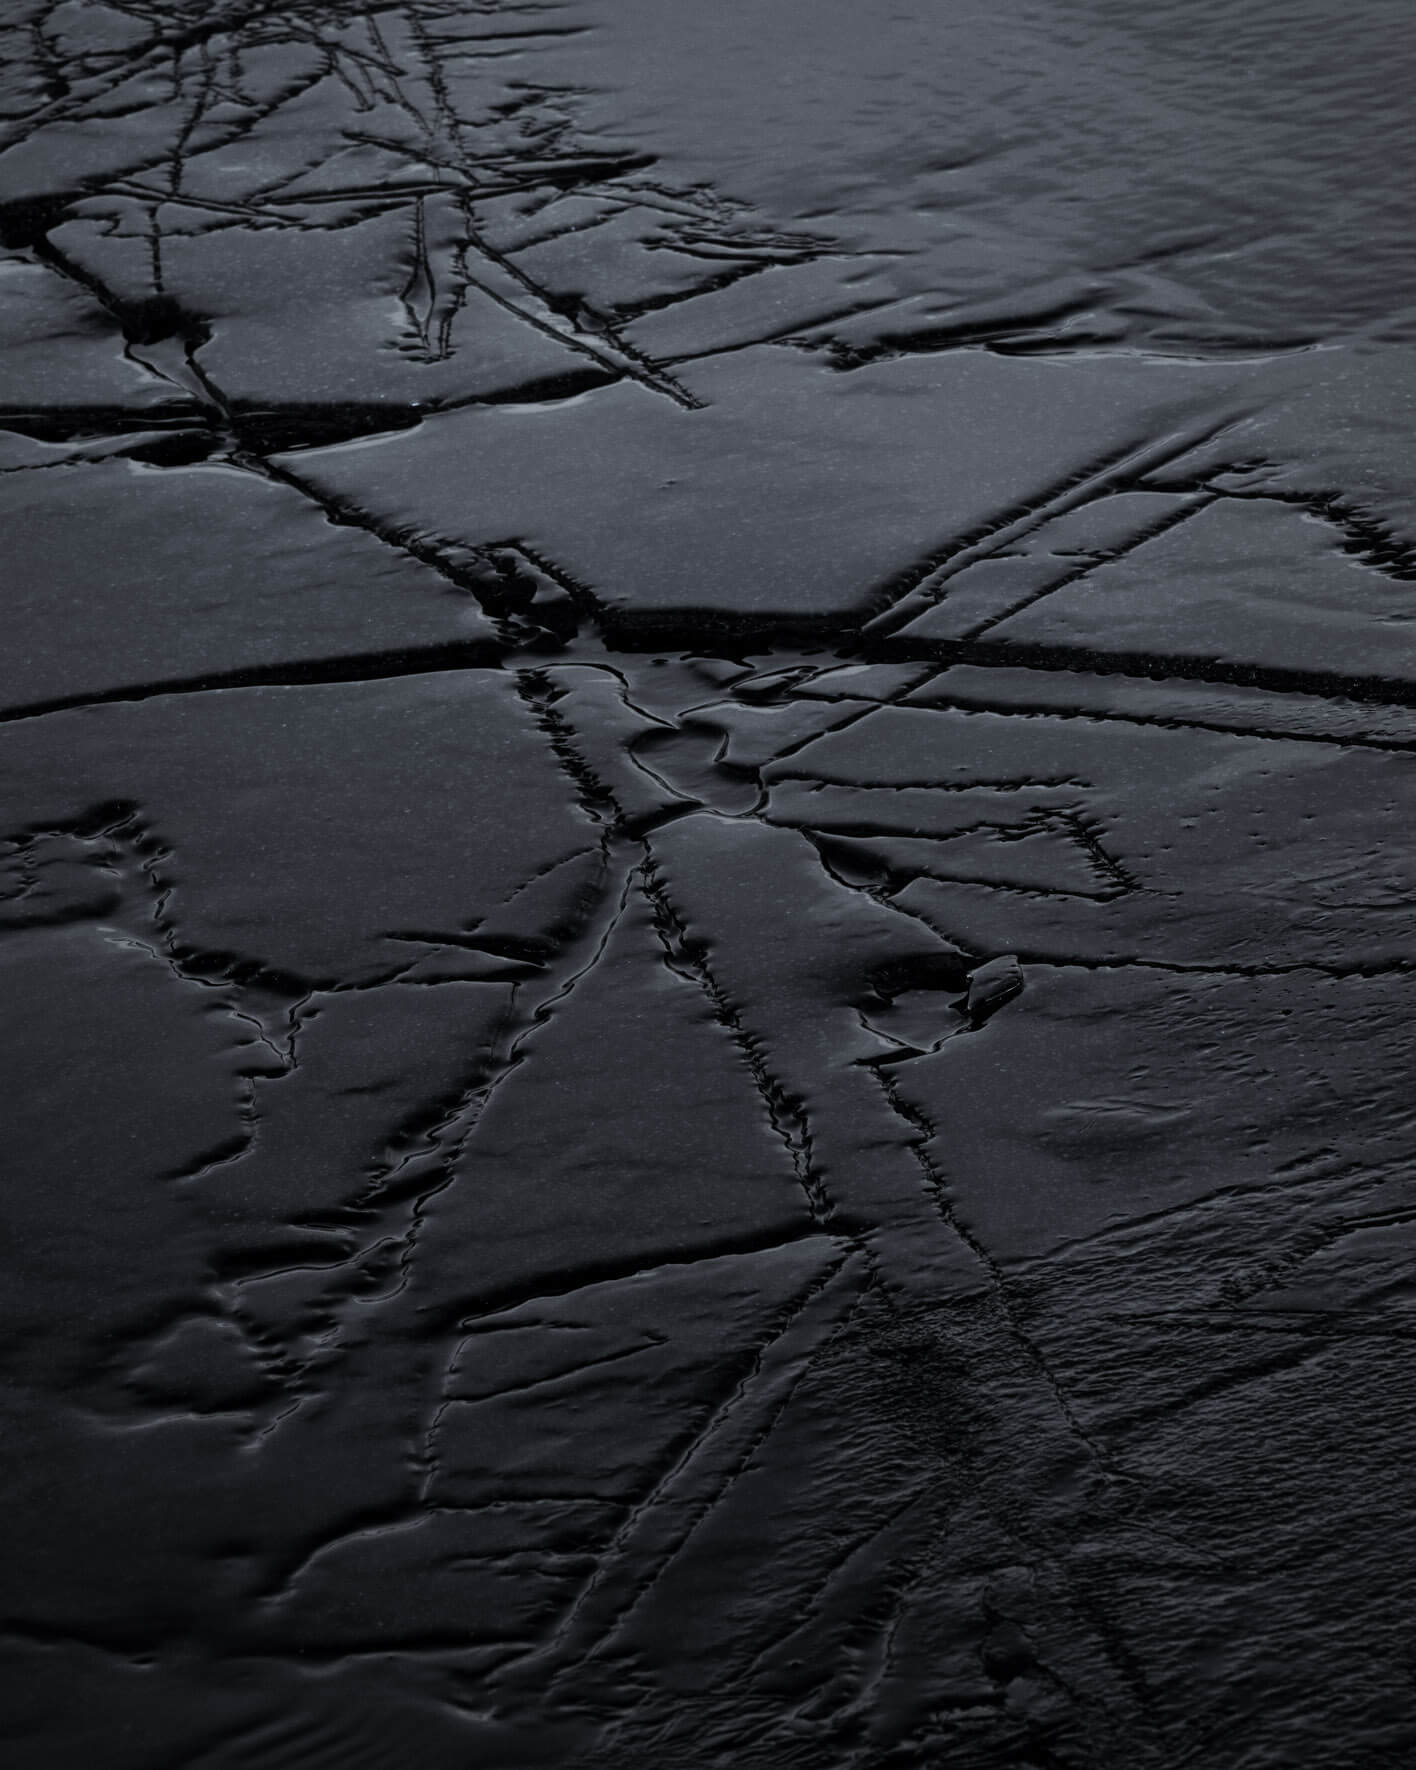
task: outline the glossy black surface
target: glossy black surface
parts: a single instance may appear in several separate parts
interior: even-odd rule
[[[1405,3],[787,0],[350,0],[7,0],[0,15],[0,486],[8,647],[0,658],[0,1090],[7,1105],[0,1369],[6,1761],[29,1770],[717,1770],[1289,1770],[1388,1770],[1416,1754],[1413,1051],[1416,768],[1413,199],[1404,169],[1416,31]]]

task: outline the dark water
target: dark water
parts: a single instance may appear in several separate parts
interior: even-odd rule
[[[856,4],[801,0],[23,5],[2,12],[0,467],[7,645],[0,655],[0,1091],[8,1105],[0,1310],[6,1735],[24,1770],[582,1770],[934,1770],[1388,1770],[1416,1750],[1410,1368],[1416,605],[1409,123],[1416,31],[1401,5]]]

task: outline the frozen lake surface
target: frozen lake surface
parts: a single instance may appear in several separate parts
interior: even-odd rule
[[[1416,1755],[1416,1378],[1402,1349],[1416,1334],[1416,496],[1416,193],[1406,172],[1416,28],[1406,0],[1163,0],[527,0],[4,0],[0,8],[0,578],[0,1091],[8,1107],[0,1312],[6,1727],[19,1770],[1082,1770],[1389,1770]]]

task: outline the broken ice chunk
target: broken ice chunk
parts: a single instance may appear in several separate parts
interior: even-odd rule
[[[1015,954],[1003,954],[983,964],[970,974],[963,1006],[974,1028],[979,1028],[1001,1007],[1019,995],[1025,986],[1022,968]]]

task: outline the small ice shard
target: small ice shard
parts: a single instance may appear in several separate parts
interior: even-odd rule
[[[1023,970],[1014,954],[1002,954],[988,961],[970,974],[963,1006],[974,1029],[981,1027],[997,1010],[1020,994],[1024,987]]]

